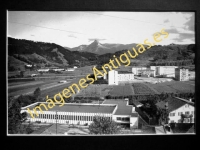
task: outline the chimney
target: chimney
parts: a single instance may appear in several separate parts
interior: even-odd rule
[[[192,98],[190,98],[189,101],[192,102]]]

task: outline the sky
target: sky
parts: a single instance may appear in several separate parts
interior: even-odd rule
[[[19,39],[24,39],[44,42],[55,43],[62,46],[71,48],[76,47],[80,45],[87,45],[91,43],[96,39],[101,43],[129,44],[134,43],[142,43],[146,39],[153,40],[153,33],[159,32],[163,29],[169,33],[168,37],[160,42],[159,45],[167,45],[172,43],[177,44],[195,44],[195,25],[194,27],[195,13],[193,12],[123,12],[101,11],[8,11],[7,20],[8,20],[7,27],[7,36]]]

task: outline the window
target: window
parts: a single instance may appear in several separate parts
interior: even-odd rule
[[[186,108],[190,106],[188,105],[187,103],[185,106]]]
[[[178,112],[178,116],[182,116],[180,115],[184,113],[181,112]]]
[[[188,111],[186,111],[185,114],[188,115],[191,113]]]
[[[174,123],[174,120],[171,120],[171,123]]]
[[[175,113],[170,113],[170,116],[175,116]]]
[[[117,117],[117,120],[121,120],[121,117]]]

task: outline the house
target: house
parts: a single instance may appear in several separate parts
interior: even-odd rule
[[[166,109],[168,106],[169,118],[169,123],[181,123],[183,120],[183,123],[194,123],[195,116],[194,103],[192,102],[191,101],[176,97],[170,97],[163,101],[156,103],[156,106],[162,109]],[[184,116],[183,118],[181,117]]]

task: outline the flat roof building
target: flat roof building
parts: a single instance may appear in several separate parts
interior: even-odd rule
[[[92,123],[93,121],[93,117],[97,115],[107,117],[111,120],[115,121],[120,124],[125,124],[130,127],[130,126],[136,128],[138,127],[138,115],[133,106],[129,105],[128,106],[128,101],[120,99],[116,100],[112,100],[108,99],[110,100],[105,100],[103,104],[90,104],[92,103],[87,104],[83,103],[84,104],[70,103],[64,103],[63,107],[58,105],[57,103],[53,108],[45,109],[44,106],[45,104],[47,107],[48,103],[46,102],[40,102],[34,103],[25,107],[22,107],[21,112],[27,112],[28,116],[26,117],[32,122],[39,121],[49,123],[71,124],[82,124],[80,125],[88,124],[88,125]],[[31,118],[31,114],[35,117],[33,118],[32,116]],[[30,111],[28,112],[27,107]],[[118,119],[120,118],[121,120]]]

